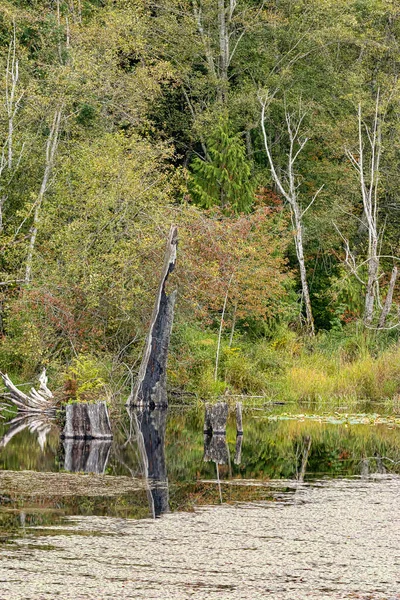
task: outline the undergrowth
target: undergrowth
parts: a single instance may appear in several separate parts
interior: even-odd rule
[[[364,402],[391,402],[393,406],[398,406],[400,395],[400,346],[392,335],[373,333],[352,328],[339,332],[320,333],[313,339],[301,337],[286,328],[276,330],[273,336],[250,340],[237,336],[230,345],[229,339],[222,339],[217,378],[215,373],[217,334],[211,331],[202,331],[194,327],[184,326],[175,333],[169,368],[169,383],[174,388],[183,388],[201,398],[238,395],[263,397],[274,401],[312,403],[322,406],[332,404]]]

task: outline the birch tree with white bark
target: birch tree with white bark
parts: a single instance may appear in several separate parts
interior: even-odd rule
[[[41,186],[35,202],[35,208],[32,225],[25,269],[25,284],[30,284],[32,277],[33,258],[43,202],[50,178],[54,165],[59,139],[63,109],[61,107],[55,111],[51,127],[46,144],[46,157],[45,166]]]
[[[7,188],[10,184],[19,166],[24,148],[24,143],[15,158],[15,143],[14,139],[15,121],[25,91],[20,91],[19,78],[19,62],[17,56],[16,29],[14,24],[12,37],[9,46],[4,78],[5,82],[5,90],[4,103],[6,114],[7,126],[7,130],[0,157],[0,234],[3,230],[3,208],[7,198]]]
[[[238,8],[238,0],[217,0],[216,5],[212,2],[209,6],[199,0],[193,0],[192,8],[197,30],[203,47],[209,74],[219,81],[218,90],[219,99],[225,101],[226,97],[229,68],[240,44],[248,29],[255,20],[264,6],[264,2],[254,11],[248,15],[244,7]],[[210,22],[210,16],[205,13],[214,13],[216,7],[216,19],[214,23]],[[214,35],[210,34],[212,30],[216,31],[216,44],[214,40]]]
[[[380,311],[377,328],[383,328],[392,306],[394,290],[397,278],[397,266],[393,267],[384,305],[381,300],[380,280],[384,274],[381,269],[381,260],[380,249],[383,243],[384,227],[380,224],[379,201],[379,187],[382,147],[382,122],[380,96],[378,91],[371,127],[363,121],[361,104],[359,104],[357,116],[358,130],[358,144],[355,151],[346,150],[346,154],[358,176],[363,208],[362,221],[366,228],[368,237],[368,244],[365,260],[357,264],[355,252],[350,249],[349,241],[343,236],[346,254],[345,261],[350,273],[355,276],[365,290],[363,322],[368,327],[373,324],[375,313]],[[363,270],[367,271],[363,278]],[[396,262],[398,257],[392,257]]]
[[[273,181],[279,194],[284,198],[289,206],[293,230],[296,254],[299,267],[302,293],[302,301],[305,307],[306,329],[311,336],[315,335],[315,330],[304,253],[304,216],[317,198],[323,187],[318,190],[304,209],[299,191],[300,179],[296,171],[296,162],[308,142],[308,138],[302,136],[302,127],[306,114],[300,103],[297,114],[290,113],[285,104],[285,119],[289,142],[286,164],[280,167],[279,172],[277,162],[272,153],[272,144],[266,128],[266,111],[274,96],[267,94],[259,97],[261,106],[261,125],[265,149]]]

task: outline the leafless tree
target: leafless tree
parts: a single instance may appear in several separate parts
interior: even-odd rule
[[[379,92],[376,101],[373,123],[371,130],[363,123],[361,105],[358,108],[358,144],[357,153],[346,150],[347,156],[358,174],[363,205],[363,216],[365,220],[368,232],[367,274],[364,316],[365,325],[370,325],[373,319],[376,296],[379,292],[379,284],[378,280],[379,270],[378,194],[378,187],[381,152],[381,128],[379,112]],[[364,140],[363,129],[368,138],[369,152],[366,152]]]
[[[268,94],[260,97],[261,111],[261,125],[264,141],[264,145],[273,179],[278,191],[287,202],[290,208],[291,218],[294,234],[296,254],[299,266],[302,291],[302,298],[304,302],[306,315],[306,324],[309,334],[313,336],[315,331],[304,256],[304,233],[303,218],[322,190],[323,186],[316,192],[306,208],[302,208],[299,196],[299,188],[300,182],[295,170],[296,161],[306,145],[308,138],[301,136],[301,129],[306,114],[303,110],[300,103],[298,115],[292,115],[285,106],[285,116],[286,126],[289,138],[289,148],[285,168],[282,172],[282,176],[278,174],[278,169],[271,150],[271,143],[267,134],[265,122],[266,118],[266,110],[272,100],[273,96]]]
[[[13,33],[9,46],[5,74],[5,105],[8,127],[0,158],[0,179],[1,183],[0,204],[0,233],[3,229],[3,207],[7,197],[5,190],[13,178],[22,158],[23,145],[19,154],[18,158],[14,160],[14,138],[15,118],[18,112],[24,92],[19,93],[19,62],[17,58],[16,39],[16,28],[14,22]]]
[[[361,105],[358,106],[358,146],[355,152],[346,149],[346,153],[358,176],[363,206],[362,221],[368,231],[368,246],[366,259],[358,266],[354,253],[350,249],[350,243],[342,236],[345,243],[346,255],[345,262],[350,271],[365,288],[364,315],[363,319],[366,326],[371,326],[376,308],[380,308],[381,312],[378,324],[378,328],[384,327],[393,302],[393,295],[397,277],[397,266],[393,267],[384,305],[382,306],[380,299],[380,261],[381,257],[379,251],[382,242],[383,230],[379,224],[379,202],[378,191],[380,172],[380,164],[382,147],[381,134],[382,120],[379,91],[376,99],[372,127],[363,122]],[[360,268],[366,265],[368,277],[364,280],[360,274]]]
[[[238,0],[217,0],[217,23],[213,26],[217,25],[218,55],[214,50],[215,43],[210,36],[209,32],[209,28],[205,22],[204,11],[200,0],[193,0],[192,5],[193,15],[203,48],[208,70],[215,80],[219,82],[218,89],[219,99],[225,102],[229,68],[240,44],[247,31],[256,23],[265,3],[264,1],[260,2],[258,9],[248,14],[245,6],[238,12]],[[211,8],[214,8],[212,1]]]
[[[41,185],[40,190],[35,203],[35,208],[26,263],[25,274],[25,283],[29,285],[32,275],[32,271],[33,257],[40,218],[43,201],[48,185],[50,176],[53,168],[59,140],[62,115],[62,107],[55,111],[52,124],[46,146],[46,157],[45,168]]]

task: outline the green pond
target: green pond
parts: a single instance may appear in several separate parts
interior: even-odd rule
[[[205,436],[203,406],[170,406],[168,410],[136,411],[129,415],[125,410],[112,418],[114,440],[62,440],[56,420],[42,417],[11,417],[0,422],[0,599],[41,598],[253,598],[400,598],[400,531],[397,505],[400,491],[400,430],[396,416],[360,412],[350,415],[341,410],[327,415],[291,414],[284,406],[243,408],[243,436],[237,436],[234,406],[229,412],[226,435]],[[370,576],[361,575],[360,565],[370,569]],[[68,579],[69,591],[62,586]]]

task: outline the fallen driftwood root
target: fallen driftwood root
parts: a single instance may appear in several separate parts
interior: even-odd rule
[[[136,383],[127,402],[127,406],[143,407],[153,405],[158,407],[167,405],[166,370],[169,342],[172,328],[176,295],[176,290],[168,296],[165,289],[168,276],[174,270],[176,261],[178,236],[176,227],[172,225],[167,244],[164,263],[155,304],[147,337],[145,348]]]
[[[109,439],[113,438],[107,407],[104,401],[94,404],[88,404],[82,403],[70,404],[66,406],[66,417],[65,426],[62,435],[63,438],[84,439]]]
[[[39,387],[37,391],[33,386],[28,394],[26,394],[17,388],[6,373],[4,374],[0,372],[1,377],[5,386],[8,390],[6,396],[9,401],[17,407],[19,411],[33,413],[50,412],[54,411],[57,401],[52,393],[47,386],[48,379],[46,375],[46,370],[44,369],[39,378]]]

